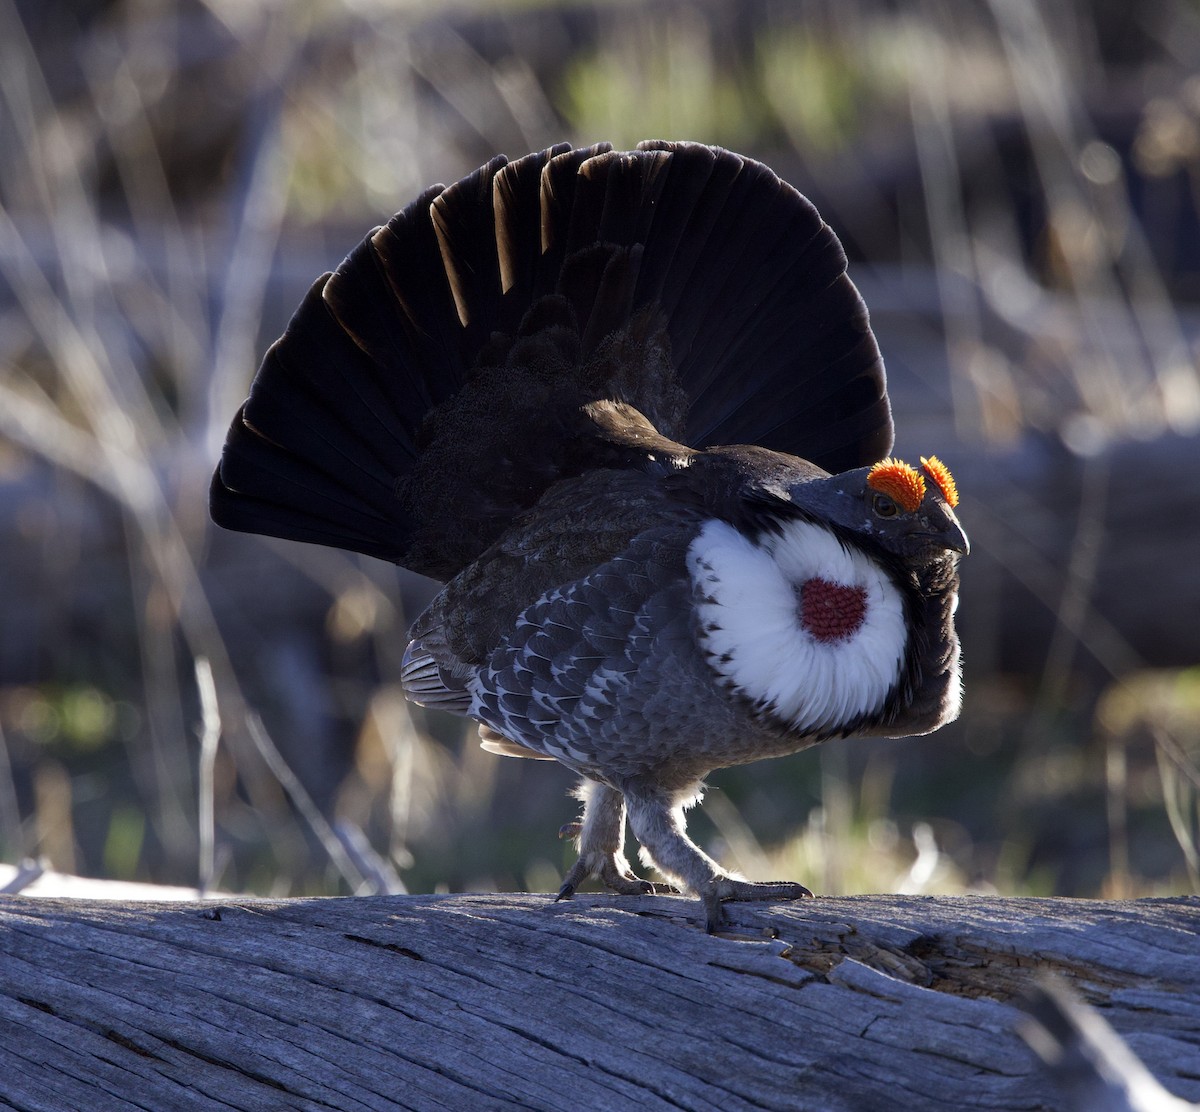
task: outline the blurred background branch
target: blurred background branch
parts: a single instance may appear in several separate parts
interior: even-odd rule
[[[753,875],[792,874],[832,892],[883,890],[1127,895],[1195,891],[1200,883],[1200,576],[1200,453],[1200,219],[1200,11],[1187,0],[1135,5],[1079,0],[1047,7],[1028,0],[881,2],[664,0],[437,5],[419,0],[327,0],[301,5],[240,0],[0,0],[0,358],[0,571],[7,586],[0,651],[0,860],[41,857],[60,872],[278,894],[441,888],[555,889],[570,849],[552,834],[571,814],[565,770],[490,757],[459,722],[408,708],[397,685],[404,628],[432,594],[432,583],[347,554],[211,530],[205,491],[226,427],[262,355],[312,280],[431,181],[452,181],[501,150],[514,157],[561,140],[699,138],[761,158],[811,197],[845,242],[887,359],[903,456],[938,453],[957,473],[972,542],[962,609],[969,695],[961,722],[928,738],[847,745],[715,776],[704,840]]]

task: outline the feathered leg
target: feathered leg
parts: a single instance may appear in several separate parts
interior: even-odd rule
[[[584,778],[577,793],[584,803],[583,821],[578,824],[577,845],[579,857],[562,884],[556,899],[570,898],[581,884],[594,875],[610,889],[621,894],[653,894],[657,891],[670,891],[669,886],[655,885],[636,876],[624,854],[626,811],[624,797],[612,787]]]
[[[695,792],[680,793],[666,797],[653,790],[640,791],[627,789],[624,795],[633,832],[642,846],[642,855],[664,874],[678,881],[689,891],[699,895],[703,903],[708,933],[715,933],[725,921],[721,904],[728,900],[789,900],[813,896],[808,889],[795,882],[752,882],[725,871],[687,837],[683,809],[695,796]]]

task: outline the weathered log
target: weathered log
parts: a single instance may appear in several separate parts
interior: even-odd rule
[[[557,904],[537,895],[456,895],[150,905],[11,897],[0,900],[0,1102],[20,1109],[107,1108],[720,1109],[1034,1109],[1059,1107],[1041,1065],[1016,1032],[1017,1002],[1039,973],[1056,973],[1102,1013],[1169,1090],[1192,1101],[1200,1097],[1200,898],[1107,902],[1037,899],[881,897],[827,898],[769,907],[730,905],[731,935],[706,936],[695,900],[588,896]]]

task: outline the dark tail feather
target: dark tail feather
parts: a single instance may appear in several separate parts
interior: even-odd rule
[[[667,434],[692,444],[755,443],[803,456],[833,472],[872,462],[890,451],[892,432],[882,364],[838,241],[808,201],[764,166],[717,148],[655,141],[630,152],[557,146],[510,163],[497,158],[449,189],[433,187],[369,237],[309,293],[283,337],[271,348],[232,429],[212,491],[213,517],[229,527],[349,548],[445,576],[473,557],[563,472],[552,442],[556,413],[605,396],[639,405]],[[664,325],[673,371],[655,371],[655,361],[591,357],[614,333],[642,346],[660,344]],[[426,519],[447,503],[454,506],[456,543],[438,557],[439,533]],[[473,445],[496,466],[464,459],[459,444]],[[686,422],[677,416],[683,394],[689,401]],[[515,343],[522,359],[504,364]]]
[[[360,244],[333,274],[316,281],[280,339],[270,349],[233,424],[209,495],[213,521],[230,528],[331,545],[402,563],[416,523],[397,495],[397,481],[412,470],[419,453],[418,436],[424,414],[459,391],[475,356],[467,342],[444,266],[429,206],[444,192],[440,186],[429,190]]]
[[[646,143],[644,149],[673,151],[670,182],[659,203],[669,222],[660,222],[647,249],[639,298],[657,296],[667,313],[673,353],[680,380],[690,399],[688,444],[753,443],[802,456],[835,473],[878,460],[891,449],[893,433],[882,362],[869,325],[865,304],[845,273],[846,259],[838,239],[805,198],[766,167],[738,156],[685,144]],[[830,414],[837,414],[837,429],[829,427]]]
[[[509,163],[496,176],[494,186],[495,230],[502,288],[509,309],[499,330],[511,333],[516,329],[527,308],[536,300],[553,292],[556,278],[543,263],[542,208],[542,177],[545,166],[551,159],[568,154],[571,149],[569,144],[561,144]]]
[[[211,484],[212,517],[222,527],[349,549],[395,561],[396,547],[386,542],[389,518],[371,512],[354,490],[332,480],[328,472],[266,441],[241,420],[242,410],[230,431],[220,467]]]
[[[462,343],[467,352],[478,350],[501,324],[500,302],[502,294],[498,248],[493,209],[493,180],[507,163],[507,159],[499,156],[435,198],[430,207],[430,215],[439,245],[441,258],[463,331]]]
[[[590,159],[608,153],[612,149],[610,144],[602,143],[589,148],[569,150],[548,161],[539,181],[540,209],[539,220],[543,255],[539,269],[542,280],[539,284],[539,292],[551,293],[556,287],[558,275],[561,270],[569,244],[574,199],[579,181],[579,169]]]
[[[334,316],[328,301],[329,275],[316,282],[284,335],[268,352],[248,399],[233,421],[209,499],[215,522],[226,527],[303,540],[315,540],[396,560],[403,550],[396,526],[395,476],[410,470],[417,456],[415,419],[430,403],[419,383],[403,376],[377,374],[379,363]]]

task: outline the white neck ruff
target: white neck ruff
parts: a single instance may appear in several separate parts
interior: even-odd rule
[[[862,552],[845,546],[828,530],[804,521],[785,522],[781,534],[765,534],[756,544],[727,523],[711,519],[688,547],[687,564],[696,594],[700,623],[700,646],[712,668],[748,698],[803,734],[835,730],[861,716],[879,712],[900,676],[907,642],[907,630],[901,594],[882,568]],[[820,640],[801,624],[798,593],[805,582],[814,578],[864,591],[866,607],[861,625],[841,640]]]

